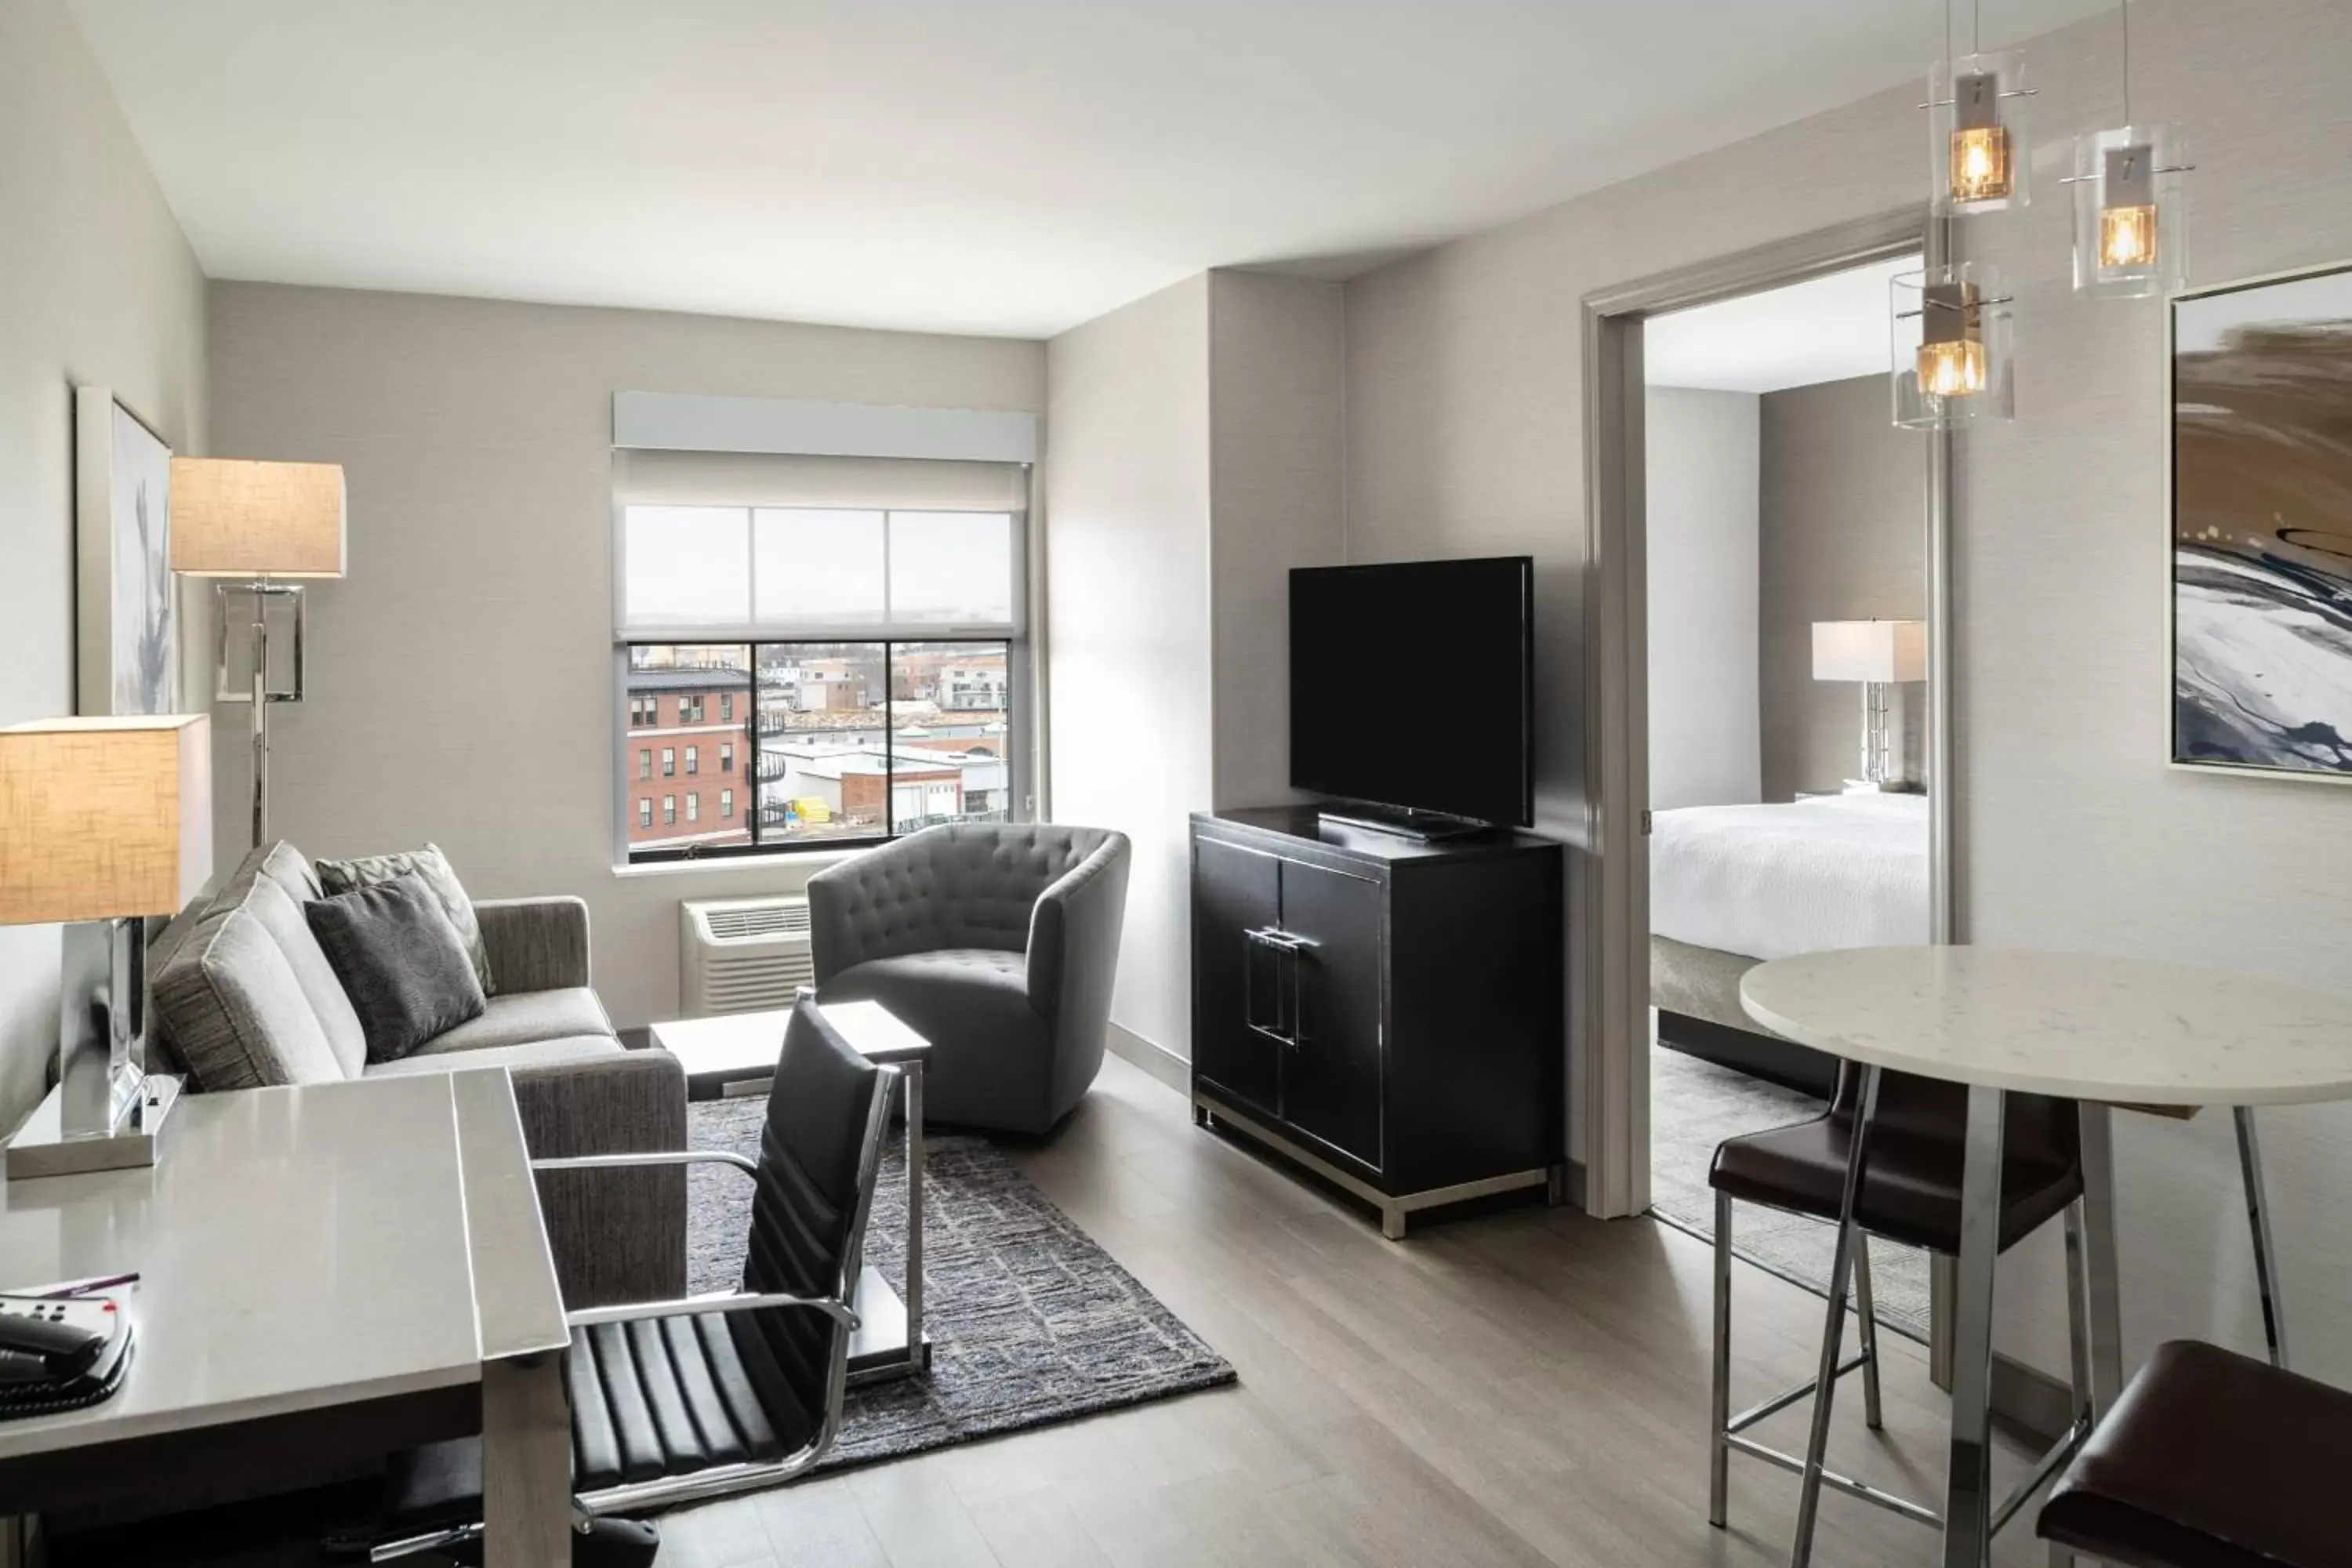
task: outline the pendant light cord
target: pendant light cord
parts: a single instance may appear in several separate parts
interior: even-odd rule
[[[2131,37],[2129,0],[2119,0],[2122,37],[2123,93],[2125,123],[2128,126],[2133,123],[2131,105],[2132,73],[2131,68]]]

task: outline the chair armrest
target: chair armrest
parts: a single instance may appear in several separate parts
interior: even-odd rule
[[[660,1166],[605,1174],[558,1168],[536,1172],[544,1219],[565,1301],[574,1307],[682,1296],[686,1284],[687,1187],[683,1165],[667,1163]],[[561,1064],[517,1068],[511,1073],[528,1150],[537,1161],[684,1152],[687,1145],[687,1085],[683,1067],[667,1050],[614,1050]]]
[[[1122,923],[1128,875],[1129,842],[1123,835],[1113,835],[1041,893],[1033,910],[1025,956],[1027,994],[1033,1007],[1050,1020],[1080,994],[1099,989],[1107,1018],[1110,977],[1115,972]]]
[[[687,1150],[533,1159],[530,1164],[534,1171],[610,1169],[631,1169],[705,1163],[727,1163],[756,1176],[758,1165],[747,1156],[727,1151]]]
[[[707,1312],[731,1312],[763,1309],[803,1308],[821,1311],[854,1331],[861,1325],[857,1314],[847,1303],[834,1298],[814,1299],[782,1293],[743,1293],[738,1292],[601,1307],[566,1313],[566,1322],[572,1327],[696,1315]]]
[[[589,920],[584,900],[572,897],[478,900],[473,906],[487,952],[493,984],[499,994],[590,985]]]
[[[925,945],[919,939],[887,952],[876,942],[872,908],[877,889],[892,877],[905,874],[927,847],[917,847],[915,836],[870,848],[813,875],[804,887],[810,908],[811,953],[814,979],[820,988],[840,972],[868,960],[890,955],[890,951],[912,951]],[[901,912],[920,916],[920,910]]]

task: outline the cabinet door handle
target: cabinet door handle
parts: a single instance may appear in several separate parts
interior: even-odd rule
[[[1255,969],[1245,952],[1244,997],[1245,1018],[1252,1030],[1295,1050],[1302,1044],[1303,1024],[1299,954],[1314,949],[1319,944],[1274,925],[1244,931],[1245,943],[1270,949],[1276,960],[1275,988],[1276,1015],[1271,1026],[1258,1022],[1255,989]]]

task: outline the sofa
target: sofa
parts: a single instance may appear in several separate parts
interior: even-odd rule
[[[359,1019],[309,926],[302,905],[321,896],[318,874],[299,848],[281,841],[253,850],[228,877],[177,916],[150,946],[154,1068],[184,1073],[194,1092],[213,1092],[488,1068],[509,1070],[528,1145],[537,1157],[679,1150],[686,1146],[686,1082],[681,1066],[665,1051],[624,1048],[591,984],[586,905],[572,897],[474,901],[493,983],[486,1012],[396,1060],[368,1064]],[[684,1173],[675,1168],[619,1172],[541,1173],[541,1205],[568,1305],[575,1308],[684,1293]]]
[[[924,1074],[926,1120],[1030,1134],[1045,1133],[1075,1108],[1095,1079],[1103,1057],[1123,918],[1129,855],[1129,839],[1113,830],[1056,825],[955,824],[928,828],[827,868],[808,881],[813,964],[820,1002],[877,1000],[931,1043]]]

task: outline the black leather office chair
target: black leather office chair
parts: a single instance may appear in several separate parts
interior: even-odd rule
[[[651,1563],[656,1541],[651,1527],[618,1517],[775,1484],[809,1468],[830,1448],[840,1419],[866,1226],[874,1194],[895,1070],[867,1062],[828,1026],[806,995],[790,1018],[767,1109],[759,1160],[712,1151],[595,1156],[534,1162],[539,1168],[584,1169],[711,1161],[740,1166],[757,1183],[741,1292],[571,1311],[567,1373],[572,1423],[577,1563]],[[429,1550],[457,1556],[479,1547],[482,1486],[480,1441],[471,1439],[413,1450],[394,1465],[393,1514],[398,1535],[369,1549],[374,1562]]]
[[[1709,1518],[1719,1528],[1727,1523],[1728,1458],[1736,1451],[1802,1474],[1807,1458],[1773,1449],[1745,1435],[1748,1427],[1809,1396],[1833,1400],[1836,1381],[1859,1369],[1864,1375],[1867,1425],[1881,1426],[1878,1352],[1867,1259],[1867,1237],[1874,1235],[1948,1256],[1958,1253],[1968,1092],[1964,1086],[1884,1071],[1855,1199],[1853,1277],[1860,1353],[1839,1363],[1825,1390],[1817,1378],[1733,1415],[1729,1407],[1730,1298],[1734,1201],[1747,1201],[1835,1223],[1840,1219],[1849,1154],[1862,1110],[1862,1072],[1842,1063],[1834,1098],[1824,1114],[1805,1123],[1727,1140],[1718,1146],[1709,1177],[1716,1194],[1713,1362]],[[2014,1093],[2006,1098],[1997,1246],[2003,1251],[2056,1215],[2066,1215],[2070,1282],[2080,1285],[2082,1168],[2078,1111],[2073,1101]],[[1998,1529],[2088,1432],[2087,1367],[2082,1363],[2087,1311],[2079,1289],[2069,1289],[2076,1409],[2075,1426],[2036,1469],[2030,1486],[1998,1510]],[[1940,1522],[1931,1509],[1825,1469],[1822,1484],[1927,1524]]]

